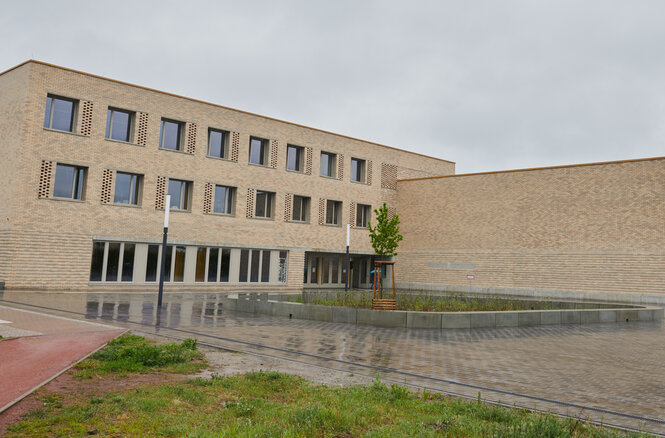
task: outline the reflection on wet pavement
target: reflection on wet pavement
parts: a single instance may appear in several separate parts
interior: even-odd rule
[[[273,356],[360,374],[372,375],[380,371],[383,379],[395,381],[474,398],[481,392],[483,399],[601,420],[605,423],[665,433],[665,327],[662,321],[634,323],[527,327],[495,329],[456,330],[385,328],[283,318],[224,311],[219,294],[165,294],[162,311],[157,313],[156,294],[5,292],[0,297],[2,304],[40,306],[42,311],[50,313],[67,312],[67,316],[112,322],[117,325],[137,330],[182,338],[195,336],[202,342],[220,347]]]

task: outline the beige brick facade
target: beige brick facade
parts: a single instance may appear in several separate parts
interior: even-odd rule
[[[586,165],[399,181],[397,205],[404,237],[397,260],[396,282],[405,285],[449,285],[468,286],[467,274],[474,274],[473,286],[555,290],[665,294],[665,158]]]
[[[305,252],[340,253],[345,249],[345,224],[350,220],[350,203],[367,204],[375,208],[385,201],[393,207],[397,201],[395,187],[383,183],[383,165],[394,166],[397,175],[438,175],[454,173],[454,163],[318,130],[33,61],[0,74],[0,186],[10,189],[0,191],[0,279],[8,288],[71,289],[138,288],[153,287],[143,282],[118,283],[90,282],[91,257],[93,241],[138,243],[144,246],[161,242],[164,197],[169,177],[192,182],[191,206],[187,212],[172,211],[168,242],[187,247],[186,264],[189,273],[196,264],[196,246],[234,248],[232,265],[242,247],[288,252],[287,283],[275,283],[272,273],[270,283],[260,286],[302,288]],[[57,162],[87,168],[84,200],[63,200],[52,197]],[[73,133],[43,128],[47,95],[74,99],[77,103]],[[143,175],[140,206],[117,205],[112,200],[117,171]],[[130,143],[105,139],[108,108],[127,110],[134,113]],[[182,152],[159,149],[161,118],[182,122],[185,128]],[[217,184],[235,188],[234,211],[230,216],[211,213],[211,187]],[[229,160],[207,157],[208,128],[229,132]],[[283,221],[287,201],[295,195],[310,197],[309,223]],[[317,224],[319,199],[333,199],[343,202],[339,226]],[[274,193],[273,219],[253,218],[254,199],[246,197],[258,190]],[[250,136],[266,139],[270,150],[265,166],[248,164]],[[303,172],[286,171],[286,149],[289,144],[305,147]],[[353,254],[371,254],[367,230],[353,228],[351,237]],[[336,176],[330,179],[319,175],[321,150],[337,154]],[[368,160],[367,183],[350,182],[350,161],[352,157]],[[188,282],[169,284],[167,288],[192,289],[249,286],[231,282],[227,285]]]

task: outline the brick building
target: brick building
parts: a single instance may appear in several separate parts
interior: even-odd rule
[[[160,246],[166,193],[172,195],[166,274],[166,290],[291,289],[343,286],[346,224],[351,224],[352,286],[369,287],[372,253],[366,225],[374,209],[384,202],[401,217],[403,238],[397,258],[396,285],[409,288],[456,289],[469,286],[468,276],[473,276],[473,287],[518,292],[547,290],[583,296],[612,293],[614,299],[665,301],[665,158],[659,158],[463,175],[454,175],[455,163],[31,60],[0,74],[0,218],[0,283],[11,289],[94,290],[154,290],[159,274]]]
[[[395,209],[397,178],[454,174],[454,163],[372,143],[35,61],[29,61],[0,74],[0,200],[0,280],[9,289],[98,290],[129,290],[152,289],[159,276],[160,245],[166,193],[171,194],[171,215],[166,270],[167,290],[196,290],[253,287],[270,288],[339,287],[343,280],[346,223],[351,224],[352,286],[368,286],[372,251],[366,226],[373,209],[384,203]]]

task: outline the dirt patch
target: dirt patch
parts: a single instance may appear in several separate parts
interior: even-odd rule
[[[23,416],[33,410],[44,407],[43,396],[55,395],[62,396],[64,404],[72,404],[82,399],[86,399],[90,397],[99,396],[112,392],[124,392],[140,386],[176,382],[189,378],[189,376],[156,372],[145,374],[138,374],[125,377],[112,377],[81,379],[74,377],[75,370],[69,370],[0,414],[0,437],[5,434],[8,426],[21,420]]]

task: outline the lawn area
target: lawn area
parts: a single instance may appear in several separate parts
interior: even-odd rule
[[[441,296],[422,293],[415,294],[409,293],[396,293],[397,310],[410,311],[441,312],[490,311],[546,310],[551,310],[555,308],[554,303],[547,301],[538,301],[514,299],[497,297],[470,297],[463,295],[447,295]],[[309,293],[305,295],[293,295],[288,301],[310,304],[358,308],[372,308],[372,294],[364,291],[335,292],[333,293]],[[586,308],[585,303],[575,303],[573,308]],[[384,297],[392,294],[388,291],[384,291]]]
[[[268,371],[258,371],[230,377],[192,378],[178,382],[156,383],[93,396],[69,395],[42,395],[43,406],[27,414],[23,421],[8,427],[7,436],[155,436],[230,437],[235,436],[258,437],[428,437],[441,436],[464,437],[620,437],[625,435],[613,430],[598,428],[574,419],[561,419],[551,415],[489,405],[479,400],[475,402],[463,401],[427,392],[415,393],[400,385],[386,385],[377,378],[371,386],[334,387],[312,384],[299,377]],[[166,348],[149,343],[133,336],[126,336],[98,353],[95,367],[87,364],[78,370],[87,370],[78,377],[82,386],[102,374],[110,382],[134,378],[138,375],[166,369],[182,372],[183,368],[169,368],[174,364],[146,365],[139,371],[132,371],[141,360],[126,359],[130,357],[155,358],[152,354],[134,353],[147,345],[160,348],[159,357],[175,357],[177,364],[189,363],[206,364],[193,354],[184,362],[170,351],[175,346],[198,354],[193,341]],[[109,370],[104,364],[114,362],[114,371]]]

